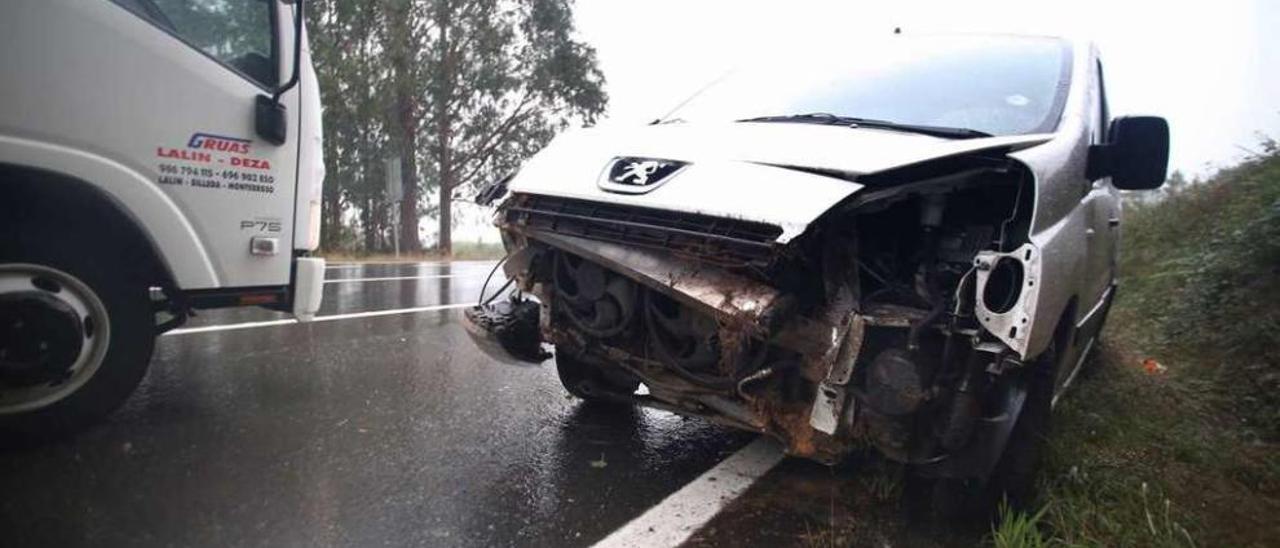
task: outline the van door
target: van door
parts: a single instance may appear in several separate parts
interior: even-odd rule
[[[1081,296],[1080,311],[1082,317],[1096,310],[1109,290],[1115,278],[1118,245],[1120,214],[1120,199],[1118,191],[1108,177],[1089,182],[1084,204],[1087,212],[1088,278],[1087,291]],[[1094,101],[1092,112],[1091,145],[1102,144],[1105,140],[1109,121],[1100,62],[1095,69],[1095,78],[1092,86]]]
[[[1077,371],[1076,366],[1094,336],[1105,309],[1105,300],[1115,278],[1119,231],[1119,194],[1107,177],[1092,181],[1086,180],[1082,205],[1086,227],[1086,277],[1080,300],[1072,336],[1064,348],[1059,348],[1064,360],[1057,372],[1057,384],[1062,387]],[[1091,87],[1093,99],[1089,144],[1094,145],[1105,142],[1109,119],[1101,76],[1101,65],[1097,66]]]

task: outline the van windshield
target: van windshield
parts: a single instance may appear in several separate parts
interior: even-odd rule
[[[661,121],[668,122],[738,121],[743,122],[819,122],[844,118],[862,118],[896,124],[972,130],[993,135],[1011,135],[1054,131],[1060,116],[1069,84],[1071,54],[1068,43],[1060,39],[1027,37],[896,37],[880,42],[851,47],[847,54],[829,54],[821,60],[795,58],[731,72],[697,93]]]

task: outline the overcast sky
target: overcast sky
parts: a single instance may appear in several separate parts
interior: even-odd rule
[[[1258,131],[1280,139],[1280,0],[1159,1],[1081,0],[1046,2],[1031,0],[973,0],[969,1],[901,0],[883,3],[825,0],[758,1],[754,0],[577,0],[576,17],[580,38],[596,47],[610,97],[606,124],[641,124],[661,115],[712,78],[768,50],[813,36],[841,34],[862,35],[888,34],[897,26],[905,32],[1003,32],[1078,36],[1093,39],[1102,50],[1112,114],[1147,113],[1167,117],[1172,127],[1172,167],[1198,176],[1239,159],[1247,149],[1256,149]],[[473,239],[479,235],[475,223],[459,229],[459,239]],[[849,52],[853,55],[871,55],[875,52]]]
[[[1202,173],[1204,163],[1225,164],[1242,153],[1236,146],[1254,147],[1256,130],[1280,137],[1280,18],[1280,2],[1273,0],[1242,0],[1135,2],[1122,0],[1018,1],[965,1],[898,0],[893,2],[706,0],[650,0],[626,3],[616,0],[577,0],[576,18],[581,37],[597,49],[611,99],[608,115],[616,123],[643,123],[670,108],[693,89],[759,51],[822,34],[889,34],[895,26],[907,32],[968,31],[1069,35],[1095,39],[1101,50],[1107,73],[1108,92],[1113,113],[1153,113],[1169,118],[1173,133],[1173,168]],[[849,52],[853,55],[870,55],[874,52]]]

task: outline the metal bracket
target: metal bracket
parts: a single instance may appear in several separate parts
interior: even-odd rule
[[[832,341],[840,341],[833,345],[823,359],[828,365],[828,373],[820,384],[811,411],[810,426],[819,431],[831,435],[836,432],[843,407],[848,395],[846,387],[852,376],[865,333],[865,319],[856,313],[850,313],[840,327],[834,330]]]
[[[987,251],[980,252],[975,258],[977,273],[975,300],[975,312],[981,326],[1025,359],[1029,340],[1028,334],[1034,326],[1040,288],[1040,250],[1028,242],[1009,254]],[[984,300],[984,296],[992,271],[1001,260],[1012,260],[1021,263],[1022,274],[1016,300],[1007,310],[997,312],[988,309]]]

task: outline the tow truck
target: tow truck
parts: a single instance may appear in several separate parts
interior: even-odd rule
[[[0,442],[65,434],[92,424],[123,403],[145,375],[157,335],[181,325],[195,310],[231,306],[262,306],[308,320],[319,310],[325,260],[309,255],[319,247],[323,170],[320,95],[303,27],[303,0],[21,0],[0,6],[0,149]]]

